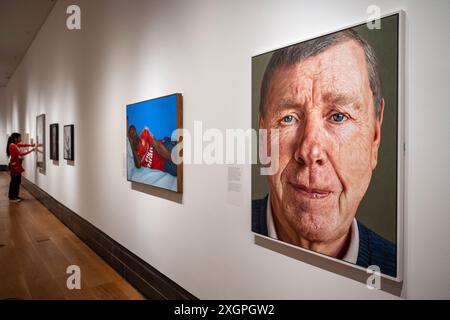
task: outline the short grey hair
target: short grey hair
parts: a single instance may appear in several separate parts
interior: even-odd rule
[[[351,29],[347,29],[342,31],[323,36],[318,38],[303,42],[277,50],[272,56],[265,71],[262,83],[260,95],[260,104],[259,108],[261,115],[265,116],[267,105],[266,107],[270,83],[273,75],[276,70],[282,67],[297,64],[310,57],[316,56],[331,47],[340,43],[347,41],[352,40],[359,44],[364,51],[368,70],[368,74],[370,86],[373,96],[373,100],[376,116],[379,117],[381,98],[382,100],[381,85],[381,81],[378,69],[378,61],[374,49],[355,31]]]

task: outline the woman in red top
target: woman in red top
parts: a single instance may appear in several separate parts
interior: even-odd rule
[[[9,167],[11,179],[9,190],[9,197],[10,201],[15,202],[21,201],[21,198],[19,197],[19,193],[21,181],[21,175],[24,170],[22,164],[23,157],[34,151],[36,149],[35,145],[27,144],[21,144],[21,135],[18,133],[13,133],[8,140],[6,152],[10,160]],[[23,152],[19,149],[23,147],[33,147],[30,151]]]

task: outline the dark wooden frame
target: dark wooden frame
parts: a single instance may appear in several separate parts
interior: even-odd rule
[[[176,103],[177,121],[177,125],[176,129],[183,129],[183,97],[181,93],[175,93],[164,96],[154,98],[133,103],[126,105],[128,106],[143,102],[159,99],[171,96],[176,96]],[[167,190],[171,192],[183,193],[183,163],[177,165],[177,192],[169,189],[163,188],[157,186],[151,185],[150,186],[164,190]],[[127,117],[126,130],[126,137],[128,137],[128,119]],[[130,180],[128,178],[128,174],[127,175],[127,181],[135,183],[139,183],[141,182]],[[178,139],[178,143],[182,143],[183,138],[181,135]],[[127,162],[127,172],[128,172],[128,160]],[[183,154],[182,149],[181,151],[181,157]],[[143,184],[146,185],[148,184]]]
[[[183,127],[183,98],[182,94],[178,93],[176,94],[177,100],[177,129],[182,129]],[[182,163],[177,166],[177,193],[182,193],[183,191],[183,163]],[[178,143],[182,143],[183,138],[181,135],[178,140]],[[183,154],[181,149],[181,151],[181,157]]]
[[[64,141],[63,150],[63,156],[65,160],[74,161],[75,157],[74,142],[75,137],[74,136],[74,125],[65,125],[64,128],[63,137]],[[71,143],[71,155],[68,157],[66,157],[65,152],[65,146],[66,132],[66,128],[69,127],[70,127]]]
[[[56,123],[50,125],[50,159],[53,160],[58,161],[59,159],[59,125]],[[53,139],[56,139],[55,150],[53,147]],[[55,138],[54,136],[53,133],[53,128],[56,128]]]

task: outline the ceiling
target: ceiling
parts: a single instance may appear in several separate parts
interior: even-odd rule
[[[16,69],[36,35],[45,21],[57,0],[0,0],[0,87],[5,87],[8,81]]]

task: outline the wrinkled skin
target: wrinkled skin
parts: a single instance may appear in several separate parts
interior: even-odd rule
[[[350,40],[331,47],[319,54],[294,65],[284,66],[275,71],[270,83],[265,114],[260,116],[260,129],[279,129],[279,169],[274,175],[268,176],[273,214],[277,233],[281,240],[335,257],[340,257],[346,250],[350,235],[350,227],[360,203],[369,185],[373,169],[376,167],[384,105],[384,100],[381,101],[379,116],[376,116],[364,52],[356,42]]]

